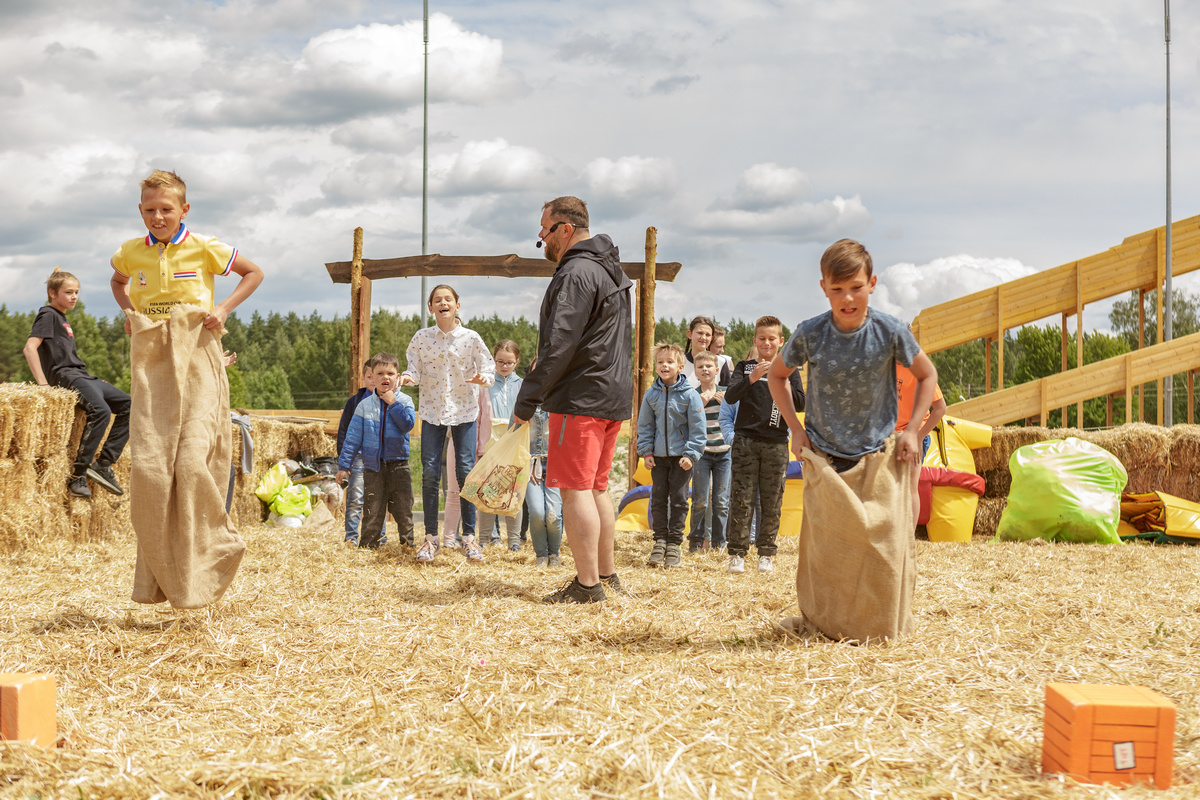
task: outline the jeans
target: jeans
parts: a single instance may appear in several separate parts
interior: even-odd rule
[[[493,543],[493,535],[498,523],[503,527],[504,532],[498,541],[502,544],[511,547],[520,545],[520,516],[508,517],[479,511],[477,519],[478,540],[482,546],[487,546]]]
[[[376,548],[386,543],[386,519],[389,511],[396,521],[401,541],[411,544],[413,536],[413,523],[412,519],[413,497],[411,475],[408,460],[383,462],[380,472],[364,469],[364,511],[360,547]]]
[[[467,476],[475,463],[477,443],[476,434],[476,421],[472,421],[456,425],[438,425],[422,421],[421,430],[422,494],[426,536],[436,540],[438,533],[438,499],[442,468],[442,455],[448,436],[453,440],[455,459],[455,475],[460,486],[464,484]],[[476,512],[474,505],[460,498],[463,539],[474,536]]]
[[[650,508],[649,513],[652,519],[654,537],[655,541],[665,541],[669,544],[680,545],[683,539],[683,528],[688,512],[688,488],[691,470],[686,470],[680,465],[681,457],[655,456],[655,465],[651,468],[652,486]]]
[[[562,502],[560,489],[552,487],[547,487],[542,483],[529,483],[526,494],[526,506],[529,512],[529,532],[536,558],[547,557],[551,555],[559,555],[563,530],[562,525]]]
[[[361,453],[355,456],[352,465],[346,486],[345,535],[345,541],[357,543],[359,539],[359,528],[362,514],[364,493],[364,463]]]
[[[111,464],[119,459],[129,438],[131,399],[129,395],[103,380],[96,378],[81,378],[73,381],[70,386],[79,396],[79,404],[86,413],[86,421],[73,469],[73,476],[83,476],[92,463],[103,440],[105,444],[96,461],[102,465]],[[106,441],[105,436],[110,420],[114,420]]]
[[[705,452],[693,467],[691,504],[692,524],[688,543],[699,546],[705,539],[705,521],[709,505],[710,489],[712,498],[711,547],[718,550],[726,545],[726,530],[728,522],[732,464],[732,450],[719,453]]]

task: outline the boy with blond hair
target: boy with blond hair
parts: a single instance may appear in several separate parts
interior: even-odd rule
[[[199,608],[220,598],[234,577],[245,549],[224,508],[231,452],[229,390],[220,341],[227,315],[250,295],[264,279],[261,268],[218,239],[193,234],[183,222],[189,212],[184,181],[176,173],[157,170],[142,181],[139,211],[148,234],[125,242],[111,258],[113,297],[126,313],[125,330],[131,334],[131,518],[139,542],[132,600],[143,603],[169,602],[176,608]],[[239,274],[239,283],[225,300],[215,303],[213,276]]]
[[[680,566],[684,524],[688,509],[688,486],[693,465],[703,456],[706,440],[706,422],[701,398],[683,373],[685,358],[682,348],[675,344],[659,343],[654,350],[657,377],[643,398],[638,417],[637,453],[651,470],[652,479],[651,512],[653,517],[654,543],[648,562],[648,566],[670,568]]]
[[[756,493],[760,500],[761,520],[756,534],[757,568],[759,572],[772,572],[788,464],[788,432],[782,412],[784,404],[792,415],[805,408],[805,395],[798,376],[791,376],[786,398],[774,398],[764,378],[774,362],[782,341],[782,323],[776,316],[759,317],[755,324],[754,357],[738,362],[733,371],[730,384],[724,396],[725,403],[738,405],[734,427],[735,435],[732,447],[731,517],[728,541],[728,571],[735,574],[745,572],[744,560],[748,553],[751,521],[754,515]]]
[[[911,606],[916,574],[911,493],[912,463],[922,455],[918,431],[931,405],[937,380],[936,369],[902,321],[867,306],[876,284],[869,252],[859,243],[845,238],[830,246],[821,258],[821,287],[830,303],[830,311],[800,324],[767,377],[774,397],[783,399],[789,377],[802,365],[808,364],[808,405],[804,424],[788,409],[782,409],[792,434],[792,449],[805,463],[805,504],[797,572],[797,590],[801,616],[784,620],[784,627],[794,631],[814,629],[832,638],[866,642],[892,638],[912,630]],[[908,423],[898,436],[892,435],[897,421],[896,364],[908,367],[917,380]]]

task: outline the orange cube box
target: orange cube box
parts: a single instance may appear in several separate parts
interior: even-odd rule
[[[1143,783],[1166,789],[1172,784],[1175,723],[1175,705],[1155,691],[1143,687],[1052,683],[1046,685],[1042,766],[1043,773],[1065,773],[1082,782],[1127,785]]]
[[[46,747],[54,747],[57,738],[56,715],[56,690],[54,676],[32,673],[0,674],[0,739],[30,743]]]

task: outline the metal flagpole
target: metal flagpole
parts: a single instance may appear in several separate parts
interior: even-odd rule
[[[422,226],[421,243],[421,255],[427,255],[427,222],[428,216],[427,209],[428,197],[427,193],[428,175],[428,67],[429,45],[429,21],[428,0],[424,0],[423,27],[424,49],[423,130]],[[421,276],[421,298],[419,303],[421,310],[421,326],[426,327],[428,323],[426,298],[427,292],[427,277]]]
[[[1169,0],[1164,0],[1164,28],[1166,51],[1166,204],[1165,249],[1164,324],[1164,341],[1171,341],[1173,337],[1172,294],[1172,198],[1171,171],[1171,106],[1170,61],[1170,23]],[[1173,375],[1164,378],[1164,410],[1162,424],[1169,427],[1173,424]]]

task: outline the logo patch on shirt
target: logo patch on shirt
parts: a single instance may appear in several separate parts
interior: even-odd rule
[[[139,287],[144,288],[147,286],[147,282],[146,277],[144,271],[139,270],[138,275],[138,279]]]
[[[73,331],[69,323],[64,322],[63,327],[67,334],[70,338],[74,338]]]
[[[194,278],[198,277],[198,273],[195,271],[185,271],[183,272],[173,272],[173,278],[178,279]]]

